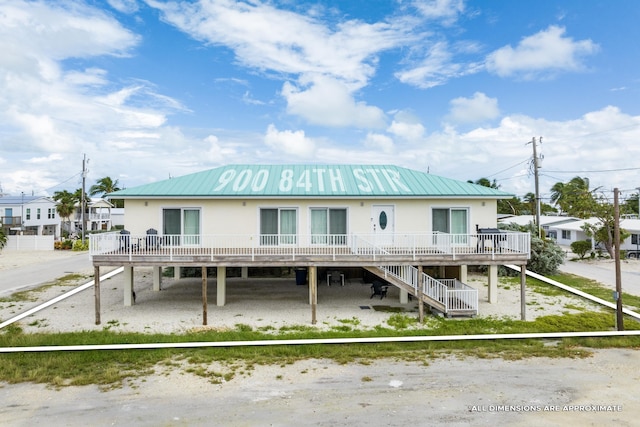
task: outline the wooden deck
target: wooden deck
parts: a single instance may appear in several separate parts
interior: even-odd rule
[[[341,245],[309,245],[310,239],[298,238],[295,245],[243,245],[239,243],[260,241],[260,236],[198,236],[196,245],[176,245],[166,238],[143,236],[122,236],[116,233],[91,235],[90,251],[94,266],[132,265],[147,266],[289,266],[365,266],[385,264],[462,265],[521,264],[526,263],[529,257],[529,235],[524,233],[509,233],[509,240],[501,241],[499,245],[484,245],[485,241],[471,235],[462,239],[458,236],[454,242],[462,240],[467,244],[455,244],[439,235],[399,235],[392,244],[373,245],[371,236],[345,236]],[[482,241],[482,246],[475,243]]]

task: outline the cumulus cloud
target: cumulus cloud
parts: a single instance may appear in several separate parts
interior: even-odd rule
[[[299,88],[288,82],[284,84],[281,93],[287,102],[287,112],[291,114],[301,116],[308,122],[313,124],[336,127],[354,126],[360,128],[382,128],[385,124],[385,113],[377,107],[368,105],[364,102],[357,102],[347,86],[338,80],[326,77],[317,76],[304,88]]]
[[[395,146],[393,139],[386,135],[377,133],[371,133],[371,132],[367,134],[364,143],[365,147],[371,150],[390,154],[394,152]]]
[[[487,58],[486,66],[488,71],[503,77],[519,76],[525,78],[533,78],[539,76],[545,76],[564,71],[579,71],[585,68],[582,59],[586,56],[594,54],[599,48],[597,44],[590,40],[582,40],[576,41],[565,35],[567,29],[557,26],[551,26],[546,29],[525,38],[515,47],[505,46],[491,53]]]
[[[496,98],[491,98],[480,92],[476,92],[471,98],[466,98],[462,97],[456,98],[450,101],[450,111],[448,117],[449,120],[455,123],[477,123],[495,119],[501,115],[498,106],[498,102]]]
[[[266,133],[264,137],[264,141],[267,146],[279,153],[285,153],[288,157],[292,156],[300,158],[311,158],[315,152],[316,146],[315,142],[310,138],[306,137],[304,131],[293,131],[289,130],[279,131],[273,124],[269,125]]]

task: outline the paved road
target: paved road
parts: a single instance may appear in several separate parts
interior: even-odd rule
[[[560,267],[560,271],[583,277],[589,278],[609,287],[612,291],[615,290],[616,284],[615,267],[613,262],[603,263],[596,263],[572,261],[566,261]],[[640,271],[635,271],[640,261],[634,260],[625,260],[621,262],[621,279],[622,289],[624,293],[640,296]]]
[[[93,267],[88,252],[70,252],[67,257],[56,259],[51,259],[41,262],[4,270],[0,270],[0,296],[10,294],[19,290],[35,287],[71,273],[93,274]],[[34,257],[38,256],[38,252],[34,252]]]

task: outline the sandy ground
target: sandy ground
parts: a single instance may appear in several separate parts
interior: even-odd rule
[[[438,360],[418,361],[381,360],[343,365],[317,358],[279,366],[255,366],[229,381],[215,383],[180,369],[159,365],[154,374],[125,383],[122,388],[105,392],[95,386],[54,388],[33,384],[0,384],[0,416],[3,425],[100,426],[126,425],[147,426],[337,426],[475,425],[564,426],[637,425],[640,409],[637,385],[640,378],[640,356],[636,350],[595,350],[592,356],[582,359],[558,359],[536,358],[512,361],[448,356]],[[19,322],[27,332],[49,332],[107,328],[120,331],[179,332],[202,327],[201,279],[163,278],[163,291],[152,291],[151,269],[139,268],[135,275],[136,305],[124,308],[122,275],[102,282],[102,325],[95,325],[94,298],[92,287]],[[210,279],[208,316],[210,328],[225,328],[240,324],[263,328],[296,324],[310,326],[311,314],[307,286],[297,286],[294,279],[228,279],[226,306],[216,306],[215,279]],[[398,290],[393,287],[387,299],[370,299],[369,285],[354,279],[342,287],[319,286],[318,325],[320,329],[347,324],[366,328],[385,324],[393,308],[414,316],[417,303],[399,304]],[[500,284],[497,304],[487,303],[486,277],[471,276],[470,284],[480,289],[480,316],[503,316],[520,319],[520,286]],[[575,297],[551,298],[527,292],[527,318],[573,310],[576,306],[591,305]],[[69,292],[77,283],[47,287],[34,295],[34,301],[0,301],[0,320],[5,320],[45,300]],[[32,255],[2,253],[0,267],[34,264]],[[57,252],[38,254],[38,259],[65,256]],[[89,272],[79,283],[90,282]],[[213,371],[224,368],[214,365],[207,368]]]
[[[151,268],[136,268],[134,279],[136,304],[130,307],[123,306],[124,291],[122,274],[101,282],[101,325],[96,324],[93,287],[19,321],[26,332],[50,332],[110,329],[120,331],[175,333],[203,327],[202,283],[200,278],[176,280],[172,277],[162,277],[162,291],[153,291]],[[311,326],[312,317],[308,286],[296,286],[294,277],[286,278],[227,278],[226,302],[222,307],[217,305],[215,277],[209,279],[207,318],[207,328],[233,328],[239,323],[253,328],[280,327],[293,324]],[[414,300],[401,305],[399,290],[392,286],[386,299],[371,298],[370,284],[356,278],[347,281],[346,286],[327,286],[323,281],[318,286],[317,329],[324,329],[347,324],[365,328],[386,325],[387,319],[395,312],[403,312],[417,317],[418,303]],[[487,280],[485,276],[469,274],[468,284],[479,290],[479,316],[521,318],[520,283],[499,284],[497,304],[489,304]],[[576,297],[548,297],[526,290],[526,319],[531,320],[539,316],[572,312],[581,308],[600,309],[595,305]],[[83,279],[63,285],[46,287],[32,294],[34,301],[0,301],[0,319],[4,321],[37,305],[72,290],[75,286],[92,281],[89,271],[83,271]],[[64,258],[65,252],[44,252],[34,253],[6,252],[2,254],[2,268],[23,266],[49,259]]]

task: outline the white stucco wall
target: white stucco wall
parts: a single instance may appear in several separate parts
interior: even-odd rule
[[[162,210],[166,208],[192,208],[201,210],[201,235],[222,234],[259,234],[259,212],[261,208],[295,208],[298,212],[298,234],[310,234],[309,213],[312,207],[347,208],[348,232],[363,234],[372,233],[372,214],[374,205],[392,205],[395,218],[395,233],[405,233],[432,232],[432,208],[468,208],[468,233],[475,233],[476,224],[482,227],[496,227],[496,200],[422,199],[382,199],[372,200],[350,199],[267,199],[263,200],[245,199],[222,200],[188,199],[170,200],[125,200],[124,228],[134,234],[143,234],[152,227],[162,233]]]

